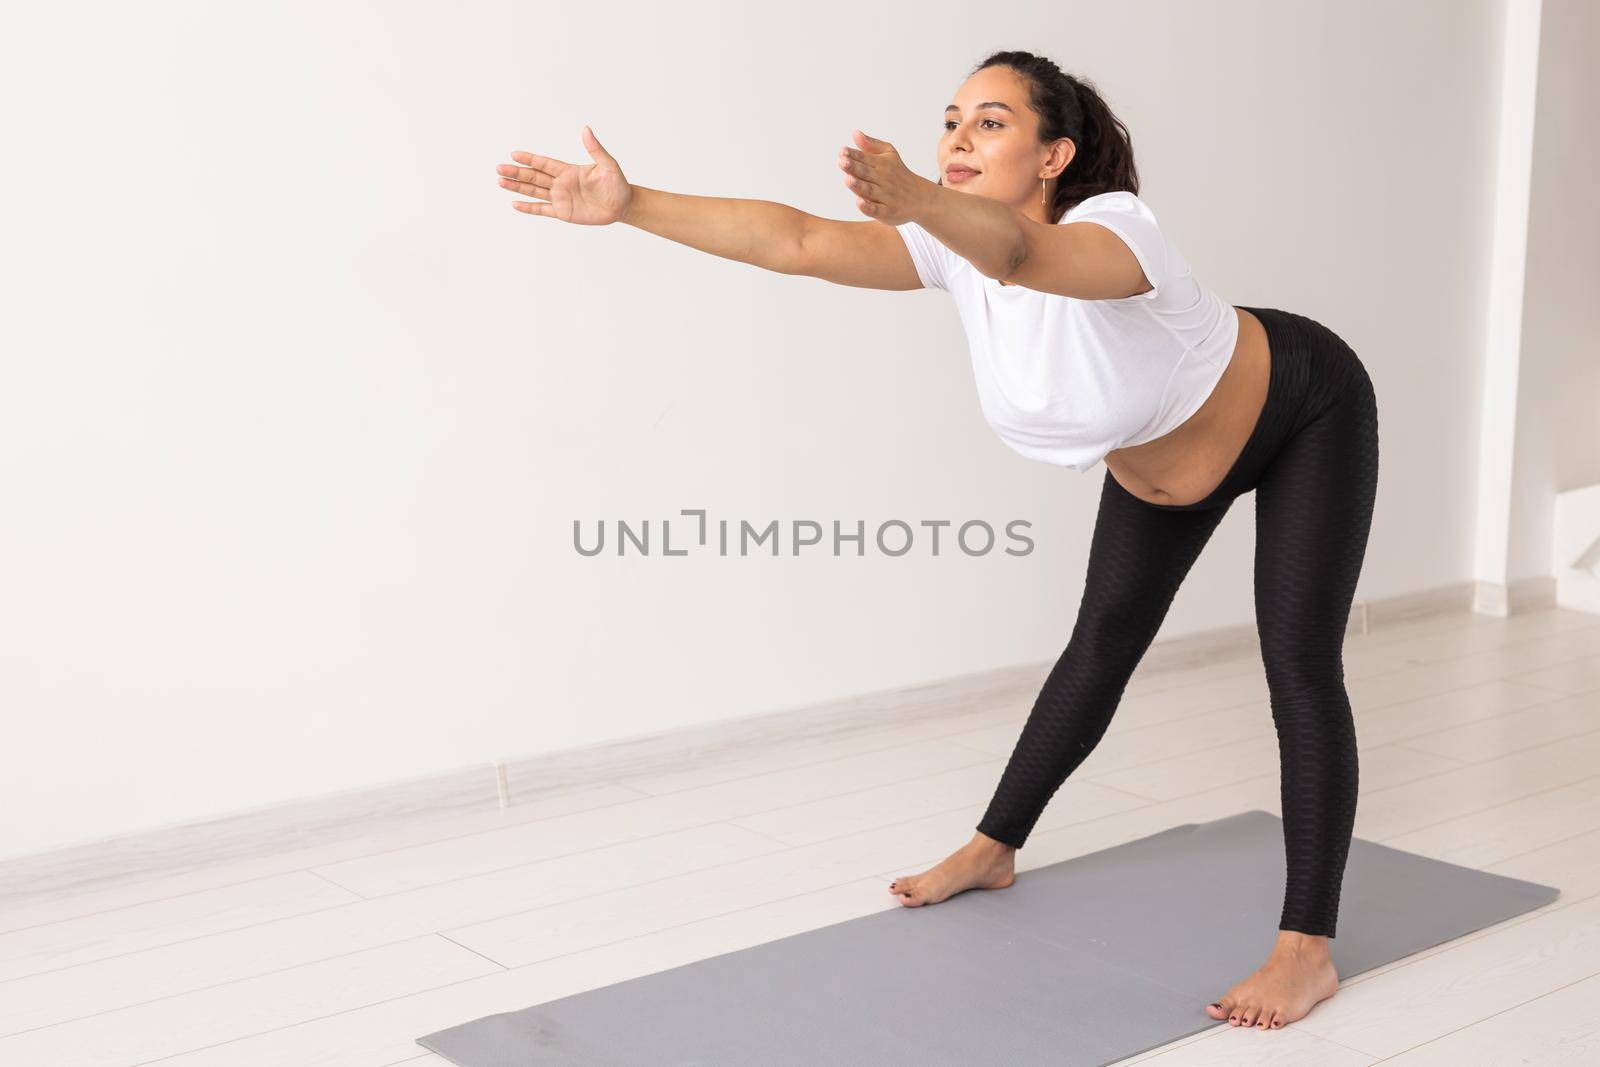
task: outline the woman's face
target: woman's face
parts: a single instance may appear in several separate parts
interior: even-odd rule
[[[1066,138],[1047,145],[1039,142],[1037,117],[1027,105],[1027,85],[1011,68],[995,65],[976,72],[959,88],[954,102],[944,113],[944,132],[939,143],[940,183],[947,187],[1002,201],[1041,221],[1047,221],[1048,204],[1040,201],[1042,188],[1046,199],[1054,192],[1056,177],[1071,159],[1076,147]],[[1041,187],[1041,175],[1048,179]]]

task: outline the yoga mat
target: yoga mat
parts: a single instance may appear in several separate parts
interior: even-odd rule
[[[901,906],[515,1011],[493,1014],[421,1036],[417,1042],[461,1067],[524,1067],[531,1064],[688,1065],[950,1064],[996,1063],[1099,1067],[1218,1025],[1203,1008],[1263,964],[1276,937],[1284,886],[1283,822],[1271,812],[1256,810],[1201,824],[1189,824],[1023,873],[1005,890],[964,892],[934,906]],[[1537,908],[1557,898],[1559,890],[1401,851],[1355,837],[1351,842],[1332,953],[1341,980]]]

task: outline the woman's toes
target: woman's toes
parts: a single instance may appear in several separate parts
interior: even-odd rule
[[[1227,1014],[1227,1009],[1222,1001],[1210,1003],[1205,1009],[1212,1018],[1220,1021],[1226,1018]]]
[[[1255,1027],[1263,1029],[1268,1028],[1273,1013],[1273,1009],[1263,1006],[1254,1023]]]

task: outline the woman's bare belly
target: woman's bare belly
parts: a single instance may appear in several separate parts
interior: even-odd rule
[[[1137,498],[1157,504],[1188,504],[1200,501],[1217,488],[1243,450],[1264,405],[1270,374],[1270,352],[1266,330],[1254,314],[1235,308],[1240,321],[1235,351],[1218,383],[1201,407],[1185,422],[1162,437],[1138,445],[1113,450],[1104,457],[1108,470],[1119,484]]]

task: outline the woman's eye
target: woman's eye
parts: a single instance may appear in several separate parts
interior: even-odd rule
[[[987,118],[980,121],[980,127],[985,123],[993,123],[997,129],[1003,125],[996,120]],[[943,127],[948,131],[954,124],[954,120],[946,120]]]

